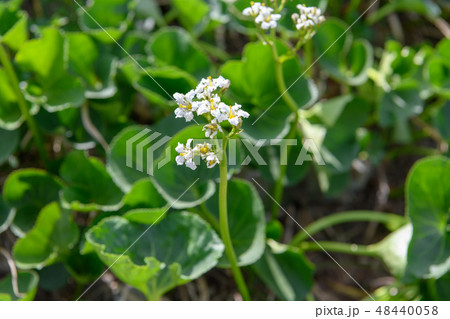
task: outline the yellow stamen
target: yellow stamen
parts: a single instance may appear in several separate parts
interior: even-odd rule
[[[209,84],[211,86],[213,86],[212,80],[211,76],[208,76]]]
[[[208,151],[208,147],[206,146],[202,146],[200,149],[200,151],[202,154],[206,154]]]
[[[215,110],[214,104],[214,100],[212,99],[210,99],[211,106],[211,110]]]

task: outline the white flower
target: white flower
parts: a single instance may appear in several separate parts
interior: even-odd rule
[[[217,95],[212,95],[210,99],[199,102],[199,105],[197,109],[197,115],[201,115],[207,113],[209,113],[217,108],[220,102],[220,97]]]
[[[176,93],[174,94],[174,98],[178,104],[178,108],[174,111],[176,118],[185,118],[186,122],[188,122],[192,120],[194,116],[193,113],[197,108],[198,106],[197,102],[192,101],[195,97],[195,93],[193,90],[184,95],[185,94]]]
[[[255,22],[259,24],[261,24],[261,28],[264,30],[267,30],[271,28],[276,28],[277,24],[276,20],[277,21],[281,18],[281,14],[272,14],[273,10],[274,9],[264,6],[262,6],[259,12],[259,15],[255,18]]]
[[[243,11],[243,15],[247,16],[251,16],[255,18],[255,23],[260,24],[263,30],[267,30],[271,28],[276,28],[277,24],[277,21],[281,18],[281,14],[272,14],[274,10],[263,3],[257,2],[251,2],[251,7],[245,8]]]
[[[197,166],[194,162],[194,157],[196,149],[196,147],[192,150],[191,145],[193,139],[188,139],[188,140],[185,147],[182,143],[178,143],[177,147],[174,149],[180,154],[176,157],[176,161],[177,165],[181,165],[185,164],[185,165],[193,170],[195,170]]]
[[[230,114],[228,120],[230,124],[237,127],[241,125],[242,123],[242,118],[248,118],[250,114],[242,110],[241,109],[242,106],[236,103],[234,106],[230,107]]]
[[[219,131],[222,132],[222,129],[218,122],[216,118],[214,118],[210,123],[204,126],[202,130],[205,131],[205,136],[210,138],[212,139],[216,136]]]
[[[308,32],[306,31],[311,31],[317,26],[323,23],[325,19],[320,9],[315,7],[307,7],[304,5],[296,5],[299,10],[300,14],[295,13],[295,14],[291,15],[297,30]]]
[[[251,7],[245,8],[243,11],[243,15],[247,16],[251,16],[255,17],[259,14],[260,10],[263,5],[259,2],[256,2],[256,3],[252,1],[250,4],[251,4]]]
[[[214,152],[209,152],[206,158],[207,167],[210,168],[214,167],[218,162],[219,164],[219,160],[217,156]]]
[[[175,149],[179,154],[176,158],[177,165],[185,165],[194,171],[197,167],[194,160],[194,156],[200,156],[200,158],[206,162],[208,168],[212,168],[218,163],[220,162],[215,151],[210,143],[197,144],[192,149],[191,144],[194,139],[188,139],[186,145],[179,143]]]

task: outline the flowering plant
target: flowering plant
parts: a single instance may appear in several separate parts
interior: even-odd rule
[[[0,9],[0,300],[64,299],[87,300],[322,300],[329,296],[335,299],[420,300],[448,300],[450,240],[448,228],[449,212],[450,72],[450,38],[449,13],[445,1],[405,0],[387,1],[301,0],[93,0],[87,1],[1,0]]]

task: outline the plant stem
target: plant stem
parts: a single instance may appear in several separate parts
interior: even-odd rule
[[[279,175],[275,183],[274,187],[273,196],[274,200],[272,206],[271,216],[273,220],[277,219],[279,210],[279,206],[278,206],[281,202],[283,198],[284,181],[287,171],[288,163],[285,165],[281,165],[281,156],[280,158],[280,164]],[[295,117],[293,122],[289,133],[286,139],[292,139],[296,138],[297,131],[298,117],[298,113],[295,113]],[[288,161],[291,151],[292,147],[289,145],[287,145],[286,150],[286,156]]]
[[[231,268],[235,281],[242,296],[243,300],[248,301],[250,300],[250,296],[241,271],[237,264],[236,256],[232,244],[231,237],[229,231],[227,204],[227,186],[228,180],[226,148],[226,139],[223,140],[222,158],[219,164],[220,170],[219,199],[219,220],[221,236],[225,246],[225,252],[231,266]]]
[[[304,53],[305,67],[307,70],[307,75],[311,77],[312,76],[313,68],[311,67],[313,64],[313,44],[311,39],[304,43]]]
[[[295,138],[297,132],[298,116],[298,106],[297,104],[288,91],[286,85],[284,78],[282,63],[280,59],[274,42],[267,42],[270,43],[275,64],[276,77],[278,88],[283,99],[288,106],[291,110],[294,115],[294,120],[291,127],[288,137],[289,139]],[[272,207],[272,219],[276,219],[278,214],[279,208],[278,204],[282,201],[283,195],[283,182],[285,178],[287,170],[287,165],[280,165],[280,172],[277,180],[274,187],[274,196],[273,196],[275,200]],[[287,144],[287,158],[289,158],[291,147]]]
[[[81,109],[81,116],[83,125],[86,130],[90,135],[93,138],[102,146],[107,154],[110,150],[108,143],[106,141],[103,136],[100,132],[91,121],[89,110],[89,105],[87,100],[86,100]]]
[[[327,228],[341,223],[363,221],[367,222],[371,221],[383,223],[388,225],[392,228],[397,228],[406,223],[405,217],[393,214],[373,211],[349,211],[335,214],[322,218],[312,223],[296,234],[292,240],[290,246],[297,246],[309,237]]]
[[[300,248],[304,251],[319,251],[324,250],[328,252],[333,252],[350,254],[355,255],[375,257],[379,257],[378,253],[370,246],[361,245],[344,243],[327,241],[321,242],[301,242]]]
[[[33,135],[35,141],[41,157],[47,167],[49,166],[49,160],[37,125],[30,113],[25,99],[20,88],[19,82],[18,78],[10,61],[7,53],[3,45],[0,42],[0,61],[3,66],[8,77],[11,85],[16,95],[21,113]]]
[[[282,64],[277,52],[276,45],[274,42],[269,42],[269,43],[271,47],[274,60],[275,64],[276,77],[278,88],[280,92],[281,96],[293,113],[297,113],[298,111],[298,106],[297,104],[288,91],[284,79]]]
[[[211,224],[214,229],[218,231],[220,230],[220,226],[219,223],[214,215],[213,216],[204,203],[203,203],[199,205],[199,213],[201,217],[202,217]]]

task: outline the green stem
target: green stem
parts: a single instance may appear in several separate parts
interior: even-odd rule
[[[199,205],[199,212],[200,216],[201,216],[212,225],[214,229],[218,231],[220,230],[220,226],[219,223],[214,215],[211,214],[204,203],[203,203]]]
[[[313,45],[312,40],[311,40],[304,42],[304,52],[305,68],[308,69],[307,74],[307,75],[311,77],[312,75],[313,68],[311,67],[310,69],[310,67],[313,63]]]
[[[297,132],[298,114],[298,105],[287,90],[286,84],[284,78],[282,63],[280,59],[274,42],[269,42],[271,47],[275,65],[276,77],[278,88],[283,99],[288,106],[291,110],[294,115],[294,121],[291,127],[288,138],[294,138]],[[279,208],[278,204],[281,203],[283,195],[283,182],[285,178],[287,170],[287,165],[280,165],[280,173],[274,187],[274,202],[272,208],[272,219],[276,219],[278,214]],[[287,157],[289,158],[291,147],[287,144]]]
[[[278,88],[283,99],[294,114],[298,112],[298,105],[287,90],[286,84],[284,80],[284,78],[282,64],[277,52],[276,45],[274,42],[267,42],[270,44],[275,64],[276,77]]]
[[[244,301],[250,301],[250,296],[241,271],[237,264],[236,256],[232,244],[231,237],[229,231],[227,204],[227,186],[228,180],[226,148],[226,138],[223,141],[222,157],[219,165],[220,169],[219,199],[219,220],[221,236],[225,246],[225,253],[230,263],[232,272],[236,283]]]
[[[324,250],[328,252],[333,252],[349,254],[354,255],[366,256],[375,257],[379,257],[378,253],[370,246],[361,245],[344,243],[336,242],[322,241],[324,242],[301,242],[300,248],[304,251],[319,251]]]
[[[9,59],[9,57],[5,49],[0,42],[0,61],[3,66],[8,77],[11,85],[16,95],[21,113],[33,135],[35,141],[41,157],[47,167],[49,166],[49,162],[39,130],[34,119],[31,115],[28,108],[27,103],[24,97],[20,88],[19,81],[14,69]]]
[[[397,228],[406,223],[405,217],[393,214],[373,211],[349,211],[335,214],[322,218],[312,223],[296,234],[292,240],[290,246],[297,246],[309,237],[327,228],[338,224],[350,222],[367,222],[372,221],[387,224],[389,228]]]
[[[281,157],[280,160],[280,164],[279,175],[275,183],[273,192],[273,196],[274,200],[272,206],[271,216],[273,220],[277,219],[279,210],[279,206],[278,206],[281,202],[283,198],[284,181],[287,171],[288,165],[281,165]],[[297,131],[298,117],[298,113],[295,113],[295,117],[293,122],[291,126],[290,132],[288,134],[287,139],[293,139],[296,137]],[[287,145],[286,150],[286,157],[288,161],[292,148],[290,145]]]

